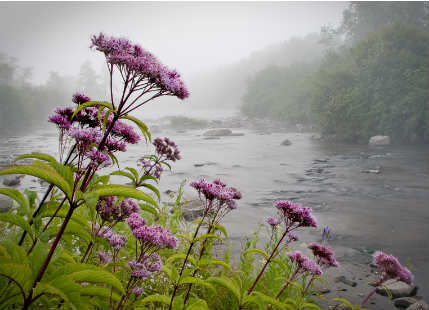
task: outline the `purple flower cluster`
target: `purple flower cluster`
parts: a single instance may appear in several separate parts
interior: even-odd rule
[[[132,293],[133,291],[134,295],[139,296],[143,294],[143,289],[139,287],[135,287],[134,289],[133,287]]]
[[[124,221],[133,214],[139,211],[139,207],[136,202],[132,199],[125,199],[118,203],[115,196],[105,196],[101,197],[97,203],[96,208],[97,212],[103,220],[109,222],[120,221]]]
[[[57,107],[54,111],[53,115],[49,116],[48,121],[57,125],[60,129],[64,130],[68,130],[71,126],[72,125],[71,121],[71,117],[73,113],[73,109],[67,107],[65,108]]]
[[[138,162],[143,168],[144,174],[146,175],[150,175],[156,178],[156,179],[160,179],[162,173],[164,169],[162,167],[157,161],[153,162],[147,159],[143,158],[140,158]]]
[[[72,102],[73,102],[79,105],[87,102],[91,100],[89,97],[81,93],[75,93],[72,97]]]
[[[108,252],[100,251],[99,250],[98,255],[99,259],[102,264],[107,264],[111,261],[111,257],[109,253]]]
[[[397,258],[392,255],[389,255],[380,251],[373,254],[373,264],[377,265],[381,273],[382,281],[383,282],[389,279],[397,279],[406,283],[411,284],[413,280],[413,276],[411,272],[400,264]]]
[[[95,167],[99,167],[101,168],[106,167],[111,165],[111,161],[109,156],[103,152],[97,150],[97,148],[93,147],[86,153],[86,155],[92,162],[91,164]]]
[[[133,260],[132,260],[128,262],[128,266],[133,270],[132,272],[132,276],[139,278],[145,278],[149,276],[154,272],[158,272],[161,271],[162,266],[162,262],[160,257],[155,253],[150,253],[152,254],[143,254],[141,258],[137,262]]]
[[[164,139],[160,138],[156,138],[153,143],[155,147],[156,151],[161,158],[168,160],[174,161],[179,160],[181,159],[180,152],[175,142],[166,137]]]
[[[273,217],[268,217],[266,220],[267,223],[273,228],[274,228],[280,224],[282,222],[278,219]]]
[[[338,263],[335,258],[334,253],[329,247],[315,242],[308,244],[308,249],[312,250],[313,254],[316,258],[319,265],[323,267],[339,267]]]
[[[280,212],[286,223],[289,224],[297,223],[297,227],[317,227],[316,219],[312,216],[311,212],[311,208],[302,206],[301,204],[285,200],[280,200],[282,201],[277,201],[274,205]]]
[[[322,271],[320,267],[313,261],[307,257],[303,255],[299,251],[295,251],[287,254],[291,261],[292,262],[296,264],[296,273],[303,273],[307,272],[313,276],[317,276],[322,275]]]
[[[122,72],[126,72],[138,77],[138,79],[147,81],[156,86],[161,90],[169,94],[176,96],[181,99],[187,98],[189,93],[179,75],[175,70],[170,70],[159,62],[152,54],[146,51],[138,45],[132,44],[129,40],[121,38],[107,37],[101,32],[98,36],[94,35],[91,39],[92,43],[91,47],[95,47],[99,51],[103,52],[108,63],[117,66]]]
[[[241,193],[236,189],[232,187],[227,187],[224,183],[219,180],[215,180],[212,184],[208,182],[203,178],[198,181],[194,181],[190,183],[190,186],[196,189],[200,195],[203,195],[208,201],[218,200],[221,204],[225,202],[230,209],[236,209],[236,204],[235,200],[238,200],[242,198]]]
[[[106,228],[98,234],[100,235],[98,236],[105,238],[113,249],[114,251],[118,252],[121,248],[125,246],[127,240],[126,236],[115,234],[110,228]]]
[[[177,244],[177,239],[171,233],[168,229],[164,229],[162,226],[156,225],[158,226],[142,226],[134,228],[132,232],[134,236],[140,243],[143,249],[146,251],[149,249],[156,249],[167,248],[172,249],[176,248]]]

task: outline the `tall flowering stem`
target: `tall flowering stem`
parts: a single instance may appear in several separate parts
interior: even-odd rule
[[[317,227],[316,219],[312,216],[310,207],[305,207],[300,204],[285,200],[275,202],[274,206],[278,211],[280,217],[280,221],[284,223],[284,232],[272,251],[265,263],[247,292],[249,296],[253,291],[263,274],[269,264],[278,252],[278,248],[285,238],[289,236],[286,242],[286,244],[296,239],[296,236],[291,232],[294,230],[301,227]],[[266,220],[271,226],[275,226],[279,225],[279,221],[274,218],[270,218]]]

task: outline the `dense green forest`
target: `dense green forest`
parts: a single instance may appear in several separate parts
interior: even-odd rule
[[[54,108],[60,105],[61,106],[71,105],[71,95],[77,90],[84,91],[93,96],[99,96],[104,94],[104,87],[99,76],[88,61],[83,63],[78,77],[65,76],[61,75],[56,72],[50,72],[48,79],[41,85],[35,85],[30,82],[32,76],[32,72],[31,68],[23,68],[16,64],[16,60],[1,53],[0,55],[0,133],[5,133],[9,135],[18,134],[47,123],[47,115],[51,113]]]
[[[323,133],[334,136],[340,140],[355,142],[367,141],[371,135],[390,135],[395,142],[410,142],[427,141],[429,137],[429,38],[428,25],[429,7],[427,2],[382,2],[352,2],[348,9],[344,11],[342,24],[336,29],[326,27],[322,28],[320,44],[330,47],[320,62],[297,63],[286,66],[268,67],[258,72],[249,78],[246,92],[242,98],[242,112],[251,117],[271,117],[295,123],[317,124]]]

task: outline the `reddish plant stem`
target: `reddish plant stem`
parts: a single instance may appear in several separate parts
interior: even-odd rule
[[[276,296],[276,300],[277,299],[281,296],[284,291],[288,286],[294,279],[298,272],[299,272],[299,267],[294,273],[290,279],[286,281],[286,282],[283,286],[279,292]]]
[[[380,279],[376,284],[374,290],[372,290],[366,298],[361,302],[360,307],[363,307],[366,302],[371,298],[369,297],[372,297],[376,291],[378,286],[382,284],[384,281],[384,279]]]
[[[250,295],[254,289],[256,285],[260,279],[266,268],[271,261],[275,254],[277,249],[289,231],[290,230],[286,229],[282,236],[276,245],[270,256],[267,260],[263,267],[257,276],[253,283],[249,289],[247,293],[247,295]]]
[[[196,242],[195,240],[198,234],[200,228],[203,222],[205,217],[206,217],[211,205],[211,201],[205,209],[203,216],[196,229],[194,233],[192,241],[189,246],[187,253],[182,265],[179,273],[179,277],[177,281],[174,285],[172,296],[170,301],[169,308],[167,309],[171,310],[172,308],[173,303],[179,284],[178,284],[180,281],[190,254],[192,249]]]

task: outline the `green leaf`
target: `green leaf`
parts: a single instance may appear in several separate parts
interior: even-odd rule
[[[9,188],[0,188],[0,194],[8,196],[13,199],[18,203],[20,207],[24,209],[24,210],[27,215],[30,208],[28,200],[26,199],[22,193],[15,189]]]
[[[13,166],[0,170],[0,175],[17,174],[22,174],[34,176],[53,184],[63,191],[69,199],[71,196],[71,189],[67,181],[51,167],[47,166],[29,165],[24,165],[22,166]]]
[[[0,263],[0,276],[2,276],[10,278],[17,282],[23,289],[25,293],[31,288],[32,284],[32,280],[31,275],[32,275],[32,271],[29,266],[21,264],[15,263]]]
[[[264,251],[259,249],[251,248],[253,249],[249,249],[243,252],[243,255],[252,254],[259,254],[263,256],[267,261],[269,257],[269,255]]]
[[[78,106],[74,112],[71,118],[72,119],[76,116],[79,111],[91,106],[103,106],[107,108],[113,112],[115,115],[116,113],[116,111],[115,111],[110,103],[106,102],[88,101],[90,102],[87,102]]]
[[[86,286],[82,288],[81,293],[82,296],[96,296],[101,297],[106,300],[110,299],[111,296],[113,301],[120,301],[120,296],[114,292],[110,292],[112,290],[101,287],[95,286]]]
[[[200,236],[195,240],[198,241],[204,241],[206,239],[215,239],[219,240],[223,242],[225,240],[219,236],[215,234],[204,234]]]
[[[131,167],[129,167],[125,168],[125,169],[131,172],[134,177],[135,180],[138,180],[139,176],[137,170]]]
[[[47,244],[41,241],[39,241],[34,248],[30,255],[30,258],[31,266],[33,273],[33,280],[35,280],[41,268],[44,263],[47,256],[48,252]]]
[[[158,183],[158,178],[157,180],[154,176],[147,174],[144,175],[140,177],[142,178],[140,178],[138,183],[141,184],[142,184],[142,182],[150,179],[151,180],[156,181],[154,182]]]
[[[209,310],[208,306],[205,300],[196,298],[189,300],[189,305],[184,309],[187,310]]]
[[[160,303],[164,304],[168,306],[170,303],[171,298],[170,296],[160,295],[150,295],[139,301],[135,304],[136,306],[141,305],[143,305],[149,303]]]
[[[105,185],[96,189],[91,192],[96,194],[100,197],[105,196],[121,196],[133,198],[145,201],[150,204],[157,206],[157,204],[152,197],[141,191],[131,187],[123,185]]]
[[[159,212],[153,207],[147,204],[139,203],[139,205],[141,209],[141,210],[146,211],[154,215],[154,216],[158,216],[158,214]]]
[[[246,295],[243,299],[241,306],[251,305],[253,304],[257,306],[257,309],[262,309],[264,308],[264,304],[256,297],[251,295],[252,296]]]
[[[31,238],[33,239],[33,232],[28,222],[22,217],[18,215],[16,215],[12,213],[0,213],[0,221],[6,222],[12,224],[21,228],[28,233]]]
[[[117,175],[126,177],[130,179],[133,183],[134,184],[136,183],[136,179],[131,174],[124,171],[122,171],[118,170],[120,171],[115,171],[110,174],[111,175]]]
[[[74,185],[74,175],[72,169],[69,167],[57,162],[50,162],[49,165],[60,175],[67,181],[71,189]]]
[[[314,309],[319,310],[321,309],[320,306],[317,305],[312,303],[304,303],[301,305],[302,309]],[[351,309],[353,309],[352,307]]]
[[[70,220],[82,226],[81,228],[83,229],[87,229],[89,230],[91,228],[88,222],[84,217],[80,216],[75,212],[74,212]],[[68,206],[63,206],[63,208],[59,210],[55,216],[56,217],[61,218],[65,218],[68,212]],[[55,212],[54,208],[48,208],[50,209],[44,211],[40,216],[44,218],[53,216]]]
[[[180,280],[180,284],[194,284],[203,286],[207,288],[213,293],[215,294],[216,292],[216,290],[212,284],[202,279],[189,276],[190,277],[185,277]]]
[[[276,306],[282,309],[289,309],[294,310],[296,309],[292,307],[283,303],[272,297],[266,295],[262,293],[257,291],[253,291],[251,295],[251,296],[255,296],[261,299],[263,302],[271,304]]]
[[[205,266],[214,265],[218,265],[231,270],[232,268],[231,266],[222,260],[212,259],[201,259],[198,263],[199,266]]]
[[[53,295],[60,297],[60,299],[64,300],[65,304],[73,309],[79,310],[81,309],[80,300],[80,295],[81,287],[73,281],[65,276],[62,276],[50,282],[39,282],[37,285],[35,290],[37,294],[42,293]]]
[[[75,272],[69,275],[70,278],[78,282],[82,282],[99,283],[107,284],[118,290],[119,292],[124,293],[123,287],[120,281],[111,273],[104,270],[86,270]]]
[[[181,260],[182,261],[186,258],[186,254],[182,253],[178,253],[178,254],[171,255],[167,260],[166,262],[167,264],[171,264],[173,262],[177,260]],[[197,263],[193,257],[189,255],[187,259],[187,261],[194,265],[194,267]]]
[[[239,287],[230,279],[226,277],[211,277],[206,280],[206,281],[223,287],[230,291],[237,301],[239,304],[241,301],[241,293]]]
[[[160,200],[160,193],[158,189],[154,186],[150,184],[142,184],[141,186],[145,187],[149,189],[153,192],[154,192],[158,199],[159,202]]]
[[[55,158],[47,154],[43,153],[36,152],[32,152],[32,153],[20,155],[15,158],[14,162],[16,162],[22,159],[31,158],[33,158],[49,162],[57,162]]]
[[[225,237],[226,238],[228,238],[228,234],[226,229],[223,225],[217,224],[219,225],[214,225],[214,228],[217,230],[221,231]]]
[[[120,118],[127,119],[132,121],[137,125],[144,136],[145,138],[146,143],[151,142],[151,135],[147,126],[140,120],[134,117],[127,115],[123,116]]]

